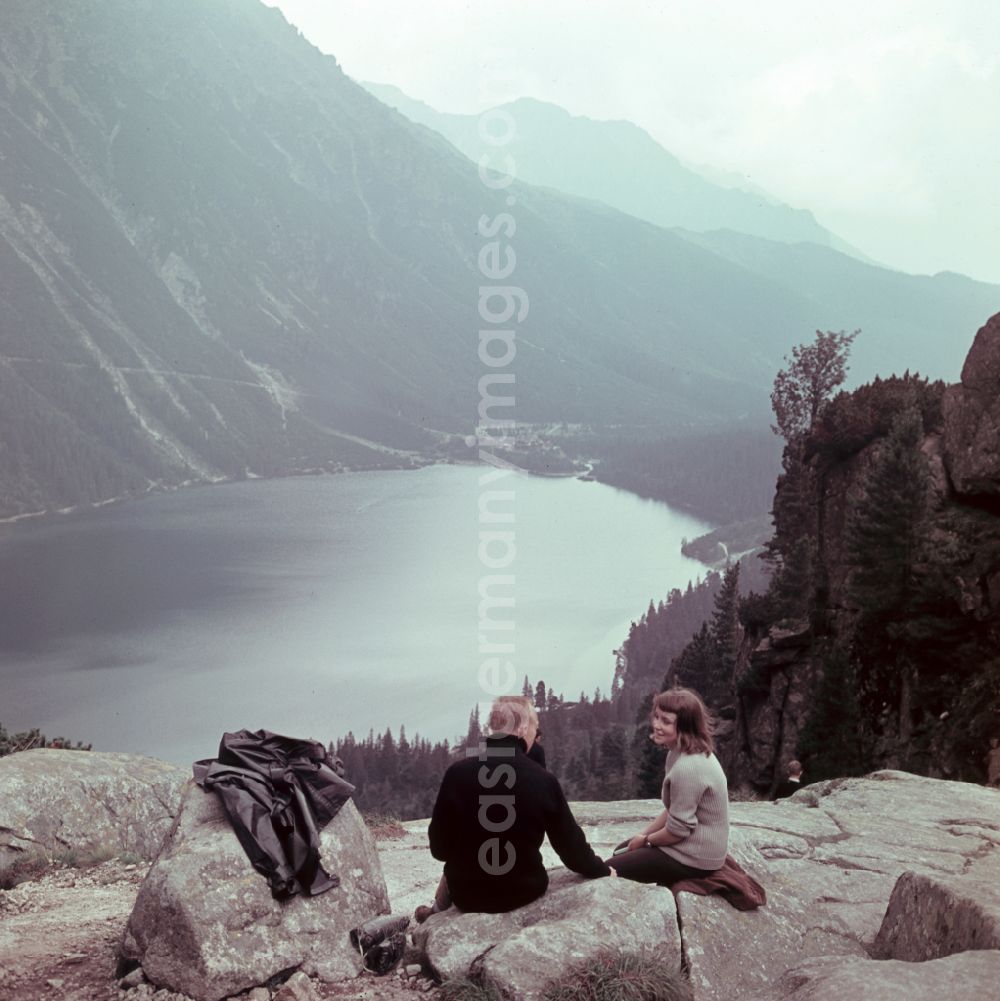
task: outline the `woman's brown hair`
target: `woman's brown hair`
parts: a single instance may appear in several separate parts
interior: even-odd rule
[[[707,755],[714,752],[714,741],[712,735],[712,721],[710,713],[699,695],[691,689],[676,687],[660,693],[654,697],[653,708],[654,712],[658,710],[676,715],[677,749],[684,753],[703,753]]]

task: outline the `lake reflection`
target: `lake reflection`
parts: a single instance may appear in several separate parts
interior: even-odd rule
[[[223,730],[260,727],[326,741],[351,729],[360,736],[389,726],[436,739],[463,734],[470,709],[482,696],[477,680],[478,581],[485,571],[478,561],[478,478],[485,470],[464,466],[437,466],[419,470],[262,481],[193,489],[38,523],[21,523],[0,529],[0,654],[4,681],[0,720],[9,730],[39,725],[47,735],[92,741],[98,749],[142,752],[183,764],[215,753]],[[698,535],[709,526],[666,507],[596,483],[515,475],[492,487],[515,490],[515,586],[514,625],[518,693],[525,674],[572,697],[611,687],[614,647],[649,603],[704,571],[679,553],[680,538]]]

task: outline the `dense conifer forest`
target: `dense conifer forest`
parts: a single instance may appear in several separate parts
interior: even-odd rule
[[[780,447],[766,429],[734,428],[716,432],[689,433],[683,437],[650,440],[598,439],[590,448],[598,458],[594,471],[595,478],[602,482],[629,490],[641,496],[659,500],[713,522],[727,524],[758,516],[770,509],[775,479],[780,469]]]

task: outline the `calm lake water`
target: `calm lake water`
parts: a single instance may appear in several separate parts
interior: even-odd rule
[[[262,728],[326,741],[351,730],[358,736],[390,727],[436,739],[464,734],[470,709],[485,697],[478,687],[478,581],[485,572],[478,559],[478,467],[436,466],[414,471],[379,472],[253,482],[192,489],[54,519],[0,527],[0,721],[10,730],[39,726],[47,735],[92,741],[97,749],[147,753],[182,765],[215,754],[223,731]],[[610,690],[615,649],[648,603],[703,573],[701,565],[679,554],[681,536],[695,537],[709,526],[664,506],[594,482],[516,475],[494,486],[515,491],[514,610],[496,613],[515,622],[517,692],[526,674],[575,700],[581,691]]]

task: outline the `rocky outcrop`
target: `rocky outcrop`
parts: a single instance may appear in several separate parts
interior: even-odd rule
[[[815,960],[791,971],[784,976],[771,996],[777,1001],[940,1001],[945,997],[986,998],[992,986],[1000,982],[1000,952],[968,952],[948,958],[919,964],[893,961],[875,963],[863,960],[847,961],[832,959]]]
[[[321,854],[329,871],[341,877],[339,886],[317,897],[274,901],[265,879],[253,870],[216,796],[190,783],[186,790],[177,818],[139,892],[120,948],[125,962],[140,962],[147,978],[157,986],[182,993],[197,1001],[218,1001],[295,969],[329,982],[355,976],[361,969],[360,958],[348,939],[349,929],[388,909],[388,900],[375,843],[352,802],[347,803],[321,833]]]
[[[809,957],[837,956],[866,959],[873,953],[896,885],[915,873],[949,885],[963,908],[971,908],[977,882],[1000,879],[1000,838],[995,826],[1000,809],[1000,793],[972,785],[918,777],[900,772],[882,771],[863,779],[835,780],[806,787],[789,800],[776,803],[733,803],[732,853],[768,890],[768,906],[749,915],[738,913],[720,900],[680,895],[678,903],[685,948],[699,1000],[766,996],[787,969]],[[976,865],[976,881],[963,875]],[[999,900],[989,913],[1000,919]]]
[[[1000,950],[1000,891],[994,874],[983,879],[973,872],[952,880],[907,871],[897,882],[873,948],[875,957],[917,962],[940,958],[964,951],[987,949]],[[1000,824],[991,830],[995,838],[1000,842]]]
[[[548,982],[564,978],[566,973],[603,949],[648,950],[677,970],[681,964],[680,936],[673,896],[655,887],[619,880],[604,879],[587,881],[562,870],[541,900],[507,914],[463,914],[454,910],[434,915],[412,934],[423,966],[435,977],[444,980],[470,975],[482,975],[497,984],[508,996],[526,1001],[539,997]]]
[[[989,888],[1000,883],[1000,791],[884,770],[862,779],[842,779],[808,786],[787,801],[731,803],[732,855],[767,888],[768,905],[752,913],[739,912],[719,898],[680,894],[677,903],[682,952],[698,1001],[778,1001],[790,996],[797,1001],[892,999],[903,992],[915,965],[873,960],[871,954],[903,959],[904,943],[922,942],[923,958],[935,959],[957,949],[952,966],[932,968],[967,978],[985,977],[998,953],[967,950],[996,950],[992,936],[1000,918],[1000,901]],[[443,976],[487,969],[518,997],[529,997],[533,986],[520,980],[519,962],[534,963],[533,935],[540,934],[545,955],[568,956],[585,941],[594,949],[602,935],[590,935],[598,907],[619,908],[624,881],[575,882],[574,876],[555,877],[551,894],[532,906],[540,917],[462,915],[452,911],[432,918],[417,935],[427,968]],[[426,848],[426,822],[412,822],[405,837],[381,847],[394,912],[428,902],[441,870]],[[594,850],[606,856],[619,841],[638,830],[661,808],[658,801],[572,804]],[[906,904],[917,878],[949,892],[939,905],[921,911]],[[669,909],[672,895],[657,888],[635,887],[646,895],[632,907],[646,925],[664,910],[652,903],[659,896]],[[785,975],[813,959],[823,961],[807,974]],[[861,993],[869,983],[885,986],[884,993]],[[547,845],[542,852],[547,865],[559,864]],[[979,979],[979,995],[993,980]],[[908,1001],[931,997],[926,993],[909,995]],[[929,978],[939,976],[926,962]]]
[[[784,765],[798,755],[798,739],[814,702],[827,654],[849,647],[861,611],[852,598],[849,583],[853,570],[847,530],[850,514],[863,495],[867,475],[881,456],[893,409],[905,406],[907,396],[896,388],[897,397],[859,389],[838,419],[819,423],[807,448],[807,461],[816,486],[817,550],[809,636],[803,628],[791,630],[793,643],[782,648],[775,639],[783,630],[756,623],[746,634],[734,669],[737,688],[734,731],[720,743],[720,753],[734,786],[752,787],[766,794],[782,776]],[[944,388],[939,411],[930,405],[931,394],[923,398],[927,431],[919,448],[926,460],[927,517],[923,527],[935,552],[963,554],[945,576],[957,585],[957,592],[938,604],[965,632],[955,644],[968,641],[967,660],[986,664],[1000,640],[1000,408],[1000,314],[996,314],[979,330],[963,367],[961,383]],[[960,700],[957,690],[951,702],[927,698],[915,712],[910,701],[913,683],[878,719],[866,719],[872,762],[887,768],[910,767],[943,777],[985,778],[984,757],[993,728],[990,706],[985,706],[971,727],[968,706],[960,719],[953,711]]]
[[[992,498],[995,503],[1000,499],[1000,314],[996,314],[979,330],[963,367],[960,384],[948,387],[943,402],[944,416],[943,455],[945,465],[956,493],[969,498]]]
[[[745,634],[738,656],[737,686],[742,693],[737,701],[735,728],[717,731],[720,759],[723,763],[731,784],[736,787],[749,785],[759,789],[770,790],[775,780],[775,763],[793,758],[800,728],[805,718],[809,695],[816,678],[811,659],[812,633],[808,623],[801,622],[794,625],[772,626],[762,637],[751,631]]]
[[[176,814],[188,772],[158,760],[136,755],[41,748],[0,757],[0,865],[7,864],[25,853],[38,852],[50,855],[66,852],[83,854],[132,853],[148,860],[155,855]]]

